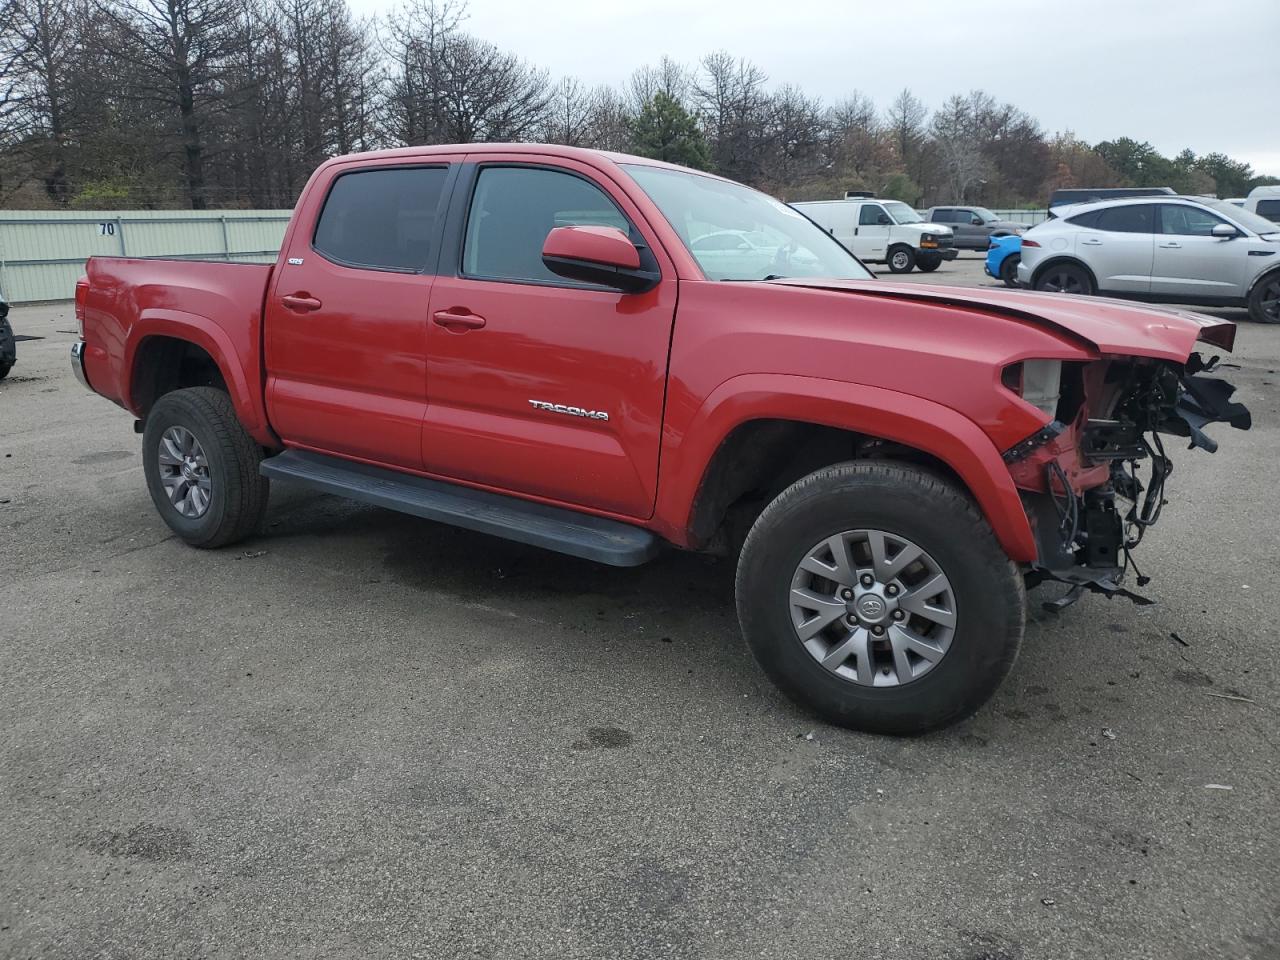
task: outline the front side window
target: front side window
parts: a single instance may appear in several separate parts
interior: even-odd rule
[[[818,277],[838,279],[867,279],[871,274],[832,236],[800,213],[768,195],[736,183],[709,176],[645,164],[625,164],[626,171],[655,204],[710,280],[753,281],[786,277]],[[734,235],[742,240],[729,249],[706,250],[697,242],[712,235]]]
[[[859,225],[880,225],[881,217],[886,215],[884,209],[878,205],[865,205],[860,209]]]
[[[446,166],[364,170],[342,174],[333,183],[318,221],[312,243],[314,249],[327,259],[350,267],[408,272],[422,271],[432,262],[442,194],[447,172]]]
[[[463,249],[463,272],[471,277],[569,284],[543,264],[541,253],[548,234],[556,227],[579,225],[611,226],[630,234],[630,222],[602,190],[584,178],[568,172],[529,167],[486,167],[480,171],[471,203]]]
[[[1206,211],[1190,206],[1166,204],[1161,206],[1161,233],[1168,235],[1195,236],[1211,236],[1214,227],[1226,221]]]
[[[1154,205],[1148,204],[1128,205],[1108,208],[1099,212],[1096,228],[1104,231],[1128,233],[1145,233],[1149,234],[1154,232]]]

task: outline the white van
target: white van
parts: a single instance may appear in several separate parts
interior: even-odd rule
[[[1274,222],[1280,223],[1280,185],[1256,186],[1248,195],[1243,205],[1244,209],[1261,216]]]
[[[830,233],[863,262],[887,263],[891,272],[906,273],[917,267],[924,272],[934,271],[945,260],[954,260],[958,255],[951,227],[926,222],[905,202],[872,198],[792,203],[792,206]]]

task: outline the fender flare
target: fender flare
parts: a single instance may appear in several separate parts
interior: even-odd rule
[[[187,341],[200,347],[211,357],[222,375],[238,418],[248,433],[264,446],[275,446],[279,444],[267,421],[263,390],[256,381],[251,381],[244,362],[227,332],[211,319],[201,315],[169,308],[143,310],[130,329],[124,352],[124,369],[126,378],[122,400],[136,416],[141,412],[134,408],[133,391],[134,370],[138,351],[147,339],[158,336]]]
[[[976,423],[949,407],[913,395],[871,386],[794,375],[757,373],[740,375],[722,382],[707,398],[677,437],[670,437],[662,459],[655,524],[667,538],[681,545],[691,545],[691,528],[697,497],[707,471],[722,442],[739,426],[758,419],[785,420],[829,426],[903,444],[932,455],[948,465],[963,482],[1011,560],[1031,564],[1038,556],[1033,532],[1016,486],[997,448]]]

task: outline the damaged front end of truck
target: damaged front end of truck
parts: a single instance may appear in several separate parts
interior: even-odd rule
[[[1005,368],[1003,384],[1054,417],[1052,422],[1003,454],[1021,495],[1036,536],[1039,557],[1027,572],[1028,586],[1050,580],[1071,584],[1071,591],[1045,606],[1053,611],[1074,602],[1086,590],[1149,605],[1152,601],[1126,587],[1128,570],[1133,568],[1135,587],[1147,584],[1132,556],[1148,529],[1159,521],[1173,464],[1166,452],[1164,437],[1187,439],[1190,449],[1216,452],[1217,444],[1203,428],[1219,421],[1241,430],[1251,427],[1250,411],[1231,399],[1236,388],[1211,374],[1219,364],[1217,355],[1208,360],[1192,352],[1184,363],[1152,357],[1108,357],[1086,362],[1028,359]],[[1222,326],[1199,339],[1230,350],[1234,327]]]

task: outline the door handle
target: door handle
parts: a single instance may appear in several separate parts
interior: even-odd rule
[[[464,308],[454,308],[438,311],[433,315],[433,320],[437,325],[454,330],[476,329],[484,327],[486,323],[485,318],[470,312]]]
[[[1164,242],[1159,244],[1159,248],[1170,249],[1178,249],[1182,248],[1180,243],[1170,241],[1172,242]]]
[[[301,294],[286,295],[281,298],[282,304],[289,309],[300,312],[306,312],[318,310],[322,307],[322,302],[318,299]]]
[[[1096,239],[1084,239],[1080,241],[1082,245],[1102,245],[1103,241]]]

